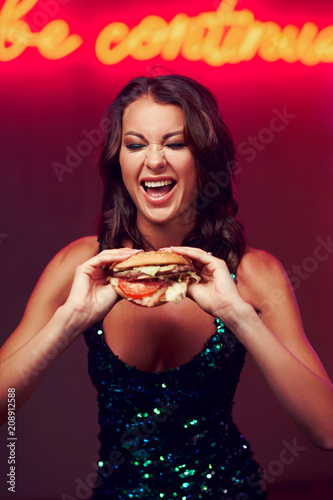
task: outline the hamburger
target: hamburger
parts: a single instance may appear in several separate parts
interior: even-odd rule
[[[107,280],[113,287],[120,296],[136,304],[146,307],[153,307],[169,302],[173,302],[177,303],[186,296],[187,288],[188,284],[194,283],[200,281],[200,277],[196,273],[193,263],[189,258],[175,253],[162,251],[151,251],[136,254],[121,262],[112,264],[107,273]]]

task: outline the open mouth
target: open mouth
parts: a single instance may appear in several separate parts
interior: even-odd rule
[[[154,198],[162,197],[171,192],[171,191],[174,187],[176,184],[176,182],[172,180],[168,179],[169,180],[149,181],[143,181],[142,180],[141,185],[145,191],[148,195]]]

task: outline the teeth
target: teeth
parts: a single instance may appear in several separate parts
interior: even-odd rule
[[[160,187],[172,184],[172,181],[170,180],[165,180],[163,181],[144,181],[144,186],[148,188],[151,188]]]

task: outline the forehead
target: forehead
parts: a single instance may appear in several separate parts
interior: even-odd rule
[[[160,136],[175,130],[183,130],[184,126],[184,115],[183,110],[179,106],[171,104],[165,104],[157,103],[149,97],[142,97],[130,104],[125,110],[123,116],[123,133],[130,131],[139,132],[145,136]]]

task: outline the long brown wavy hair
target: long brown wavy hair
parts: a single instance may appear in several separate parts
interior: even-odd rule
[[[221,118],[216,101],[208,89],[193,79],[178,75],[161,75],[154,77],[138,77],[128,83],[108,109],[106,116],[108,128],[100,154],[99,167],[104,187],[104,191],[98,229],[98,235],[102,249],[123,247],[123,239],[131,239],[134,248],[147,248],[151,247],[138,230],[136,223],[136,207],[129,195],[123,182],[119,160],[119,155],[122,139],[122,119],[124,111],[129,104],[142,97],[151,97],[156,103],[177,105],[184,111],[184,139],[185,143],[196,159],[197,177],[197,208],[184,207],[184,224],[196,222],[194,227],[184,239],[183,245],[199,247],[226,261],[230,272],[235,272],[244,253],[245,247],[245,239],[242,225],[235,218],[238,208],[234,195],[233,180],[233,168],[235,164],[235,150],[231,133]]]

